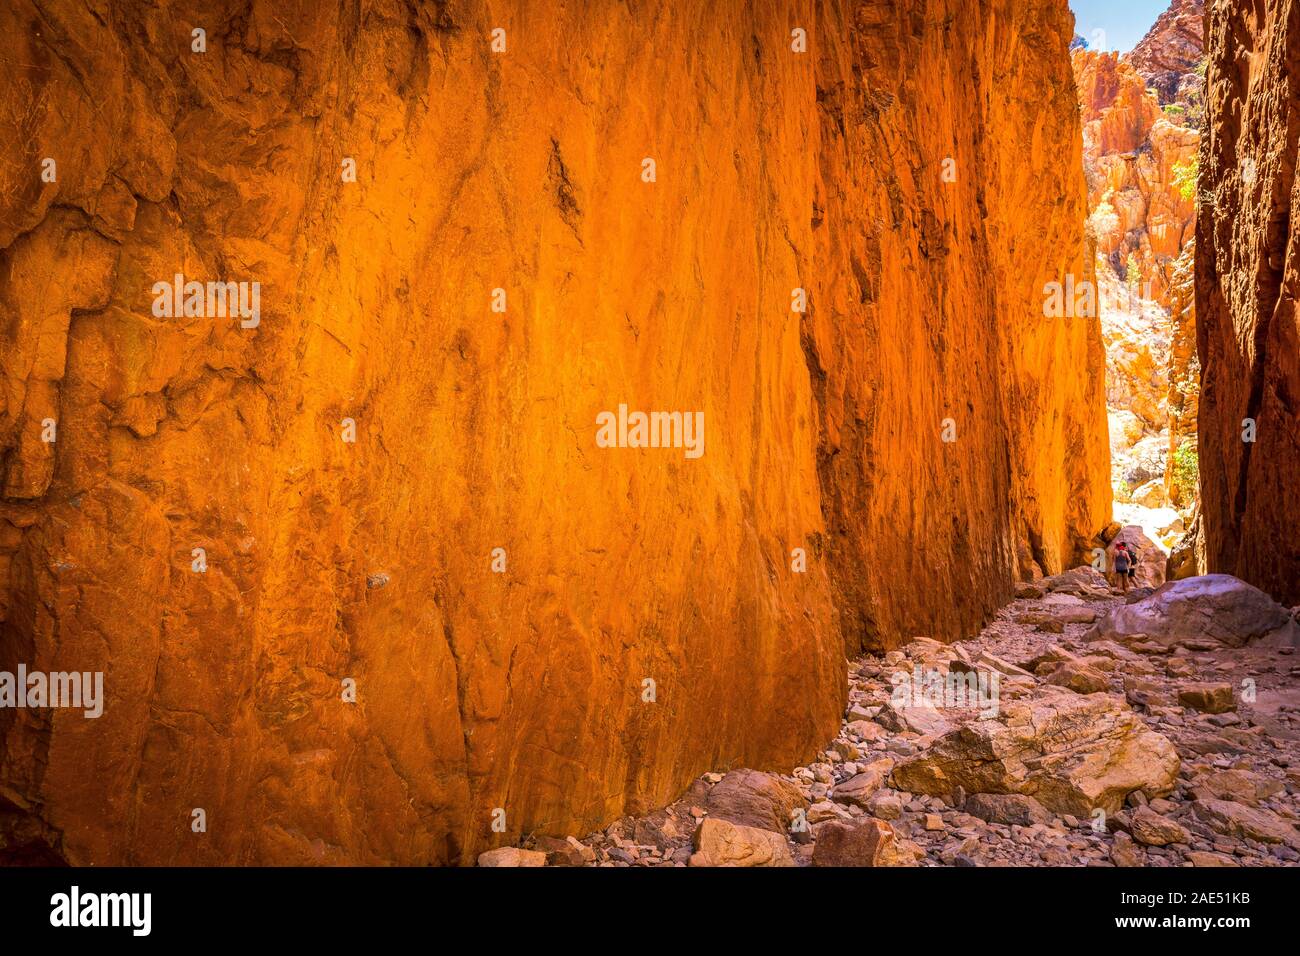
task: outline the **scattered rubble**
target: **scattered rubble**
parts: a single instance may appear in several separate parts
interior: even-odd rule
[[[482,855],[481,865],[714,866],[1270,866],[1300,863],[1300,666],[1294,653],[1295,615],[1236,579],[1215,574],[1171,583],[1130,603],[1088,567],[1018,587],[1019,595],[974,639],[950,645],[922,638],[884,656],[861,658],[849,664],[850,689],[842,731],[813,762],[784,774],[742,768],[701,776],[677,802],[643,818],[626,818],[582,839],[541,837]]]

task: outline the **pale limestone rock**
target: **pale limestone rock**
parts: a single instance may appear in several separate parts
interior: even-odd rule
[[[690,858],[689,866],[740,867],[787,867],[796,865],[785,837],[772,831],[743,826],[710,817],[704,820],[695,831],[693,845],[696,851]]]
[[[1146,727],[1119,698],[1106,694],[1078,695],[1059,690],[1051,695],[1005,703],[997,719],[970,722],[939,739],[927,752],[897,764],[891,778],[894,785],[915,792],[937,795],[951,793],[957,785],[972,793],[1019,793],[1036,797],[1047,809],[1087,817],[1094,808],[1117,812],[1130,792],[1140,789],[1149,796],[1164,795],[1173,789],[1180,762],[1171,742]]]

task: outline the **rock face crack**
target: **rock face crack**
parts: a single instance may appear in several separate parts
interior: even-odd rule
[[[563,220],[573,232],[575,237],[581,242],[579,227],[582,212],[578,202],[575,188],[570,178],[570,174],[561,155],[559,142],[552,137],[551,142],[552,148],[547,170],[549,187],[554,194],[556,206]]]

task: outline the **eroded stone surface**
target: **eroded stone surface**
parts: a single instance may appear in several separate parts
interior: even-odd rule
[[[1300,474],[1300,325],[1295,298],[1300,284],[1300,193],[1297,189],[1297,132],[1300,126],[1300,19],[1295,0],[1279,0],[1259,8],[1234,3],[1211,3],[1207,10],[1207,52],[1208,142],[1203,150],[1196,250],[1196,305],[1199,359],[1203,374],[1199,418],[1203,523],[1208,570],[1233,574],[1265,590],[1288,606],[1300,603],[1300,508],[1296,507],[1296,476]]]
[[[968,792],[1019,793],[1032,796],[1052,811],[1088,817],[1095,808],[1116,813],[1130,793],[1138,789],[1153,797],[1171,791],[1180,765],[1173,746],[1161,735],[1151,732],[1122,702],[1103,694],[1059,693],[1003,704],[1003,713],[993,720],[972,722],[940,739],[927,752],[897,766],[891,778],[902,788],[937,796],[947,794],[959,786]]]
[[[1169,583],[1135,603],[1115,608],[1089,632],[1090,639],[1126,642],[1152,642],[1168,647],[1198,641],[1233,647],[1262,642],[1270,645],[1293,646],[1297,638],[1297,629],[1289,611],[1258,589],[1229,575],[1209,574]]]
[[[726,821],[710,818],[703,821],[695,832],[696,853],[690,858],[690,866],[727,867],[778,867],[795,865],[784,835],[767,830],[737,825]]]
[[[1068,60],[1070,14],[1061,2],[739,3],[526,5],[251,3],[205,9],[206,53],[191,51],[192,12],[167,4],[15,1],[0,6],[0,62],[23,65],[0,108],[0,212],[0,467],[0,665],[106,671],[106,715],[94,724],[0,713],[0,812],[26,845],[76,863],[472,864],[480,852],[530,832],[581,832],[668,802],[723,756],[735,766],[793,766],[833,734],[844,705],[844,647],[891,647],[923,631],[949,641],[980,625],[1007,596],[1018,573],[1059,571],[1106,518],[1103,364],[1095,322],[1043,320],[1043,283],[1086,270],[1078,126]],[[704,455],[596,447],[595,415],[619,407],[704,412]],[[154,315],[152,284],[174,277],[260,283],[260,322]],[[187,838],[193,807],[215,822],[203,839]],[[792,25],[807,29],[809,53],[791,52]],[[507,53],[488,50],[494,26],[507,30]],[[57,159],[57,181],[41,183],[41,158]],[[792,549],[806,551],[807,574],[792,571]]]

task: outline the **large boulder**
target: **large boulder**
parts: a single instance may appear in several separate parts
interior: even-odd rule
[[[706,818],[694,832],[693,841],[696,852],[689,858],[689,865],[696,867],[788,867],[796,865],[784,835],[769,830],[737,825],[725,820]]]
[[[1003,702],[998,719],[974,720],[943,736],[922,754],[897,764],[890,779],[895,788],[931,795],[948,795],[959,786],[968,793],[1016,793],[1032,796],[1050,810],[1086,818],[1095,808],[1117,813],[1130,792],[1140,791],[1149,797],[1165,795],[1173,790],[1180,764],[1172,742],[1147,727],[1117,696],[1106,694],[1077,695],[1060,689],[1040,697]]]
[[[876,722],[886,729],[898,733],[910,732],[922,736],[935,736],[948,732],[952,725],[939,709],[920,702],[903,704],[891,700],[883,705],[876,717]]]
[[[545,855],[545,861],[547,866],[581,866],[586,863],[595,861],[595,852],[572,836],[562,838],[546,835],[534,837],[532,849]]]
[[[967,798],[963,808],[966,813],[988,822],[1006,825],[1017,825],[1027,827],[1036,824],[1049,824],[1054,817],[1043,805],[1033,798],[1018,794],[999,794],[975,793]]]
[[[1219,682],[1215,683],[1200,682],[1185,685],[1178,689],[1178,699],[1181,706],[1209,714],[1220,714],[1235,710],[1235,704],[1232,684]]]
[[[1138,586],[1155,588],[1165,583],[1167,556],[1163,550],[1146,536],[1142,528],[1136,525],[1127,525],[1118,534],[1111,545],[1110,561],[1114,561],[1114,546],[1120,542],[1124,542],[1132,552],[1138,555],[1138,565],[1132,582]]]
[[[1214,829],[1221,833],[1234,838],[1246,838],[1269,844],[1283,844],[1293,849],[1300,849],[1300,831],[1291,823],[1269,810],[1217,799],[1197,800],[1193,805],[1196,815]]]
[[[500,868],[531,867],[545,867],[547,862],[547,856],[545,852],[535,851],[514,847],[502,847],[481,853],[476,860],[479,867]]]
[[[870,798],[881,788],[888,777],[894,763],[891,757],[881,757],[864,766],[859,765],[859,773],[836,785],[831,792],[831,800],[837,803],[854,805],[865,809],[869,804]]]
[[[1146,855],[1129,834],[1123,831],[1115,833],[1110,852],[1110,859],[1114,866],[1124,868],[1137,868],[1146,866]]]
[[[1090,694],[1107,691],[1109,687],[1109,680],[1105,674],[1081,661],[1069,661],[1059,665],[1046,676],[1046,682],[1050,685],[1062,687],[1079,694]]]
[[[1068,594],[1087,599],[1098,599],[1110,596],[1109,583],[1104,575],[1091,566],[1084,565],[1044,579],[1037,585],[1048,593]]]
[[[707,802],[710,817],[740,825],[781,833],[788,832],[796,809],[807,809],[808,804],[799,787],[793,782],[775,774],[747,769],[729,771],[710,791]]]
[[[1136,842],[1149,846],[1163,847],[1172,844],[1186,844],[1191,840],[1188,831],[1176,821],[1160,814],[1148,806],[1142,806],[1134,811],[1130,820],[1130,832]]]
[[[1262,591],[1230,575],[1208,574],[1167,583],[1148,597],[1133,604],[1116,607],[1084,636],[1088,640],[1112,640],[1124,643],[1154,643],[1168,647],[1191,640],[1211,641],[1230,647],[1240,647],[1249,643],[1296,644],[1297,629],[1288,610],[1275,602]]]
[[[1097,612],[1090,607],[1074,607],[1057,605],[1018,614],[1013,619],[1018,624],[1035,627],[1042,631],[1053,633],[1063,633],[1066,624],[1093,624],[1097,618]]]
[[[914,863],[912,856],[899,846],[892,826],[880,820],[868,819],[855,824],[831,822],[818,828],[811,862],[814,867],[865,867],[908,866]]]
[[[1192,789],[1198,800],[1205,801],[1215,799],[1257,806],[1262,801],[1280,793],[1286,788],[1282,781],[1249,771],[1240,770],[1209,771],[1193,780]]]

